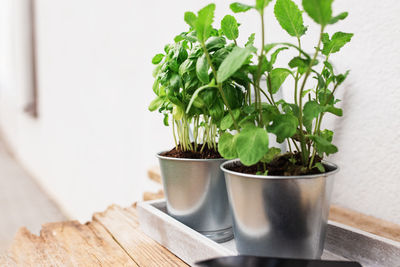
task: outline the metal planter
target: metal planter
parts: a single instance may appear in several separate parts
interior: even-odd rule
[[[233,219],[233,226],[237,250],[241,254],[260,256],[317,259],[321,257],[323,250],[334,175],[339,170],[336,165],[328,162],[323,162],[327,172],[323,174],[296,176],[266,176],[245,174],[228,170],[226,167],[238,160],[232,160],[220,165],[225,174],[227,188]]]
[[[157,156],[159,160],[163,184],[167,205],[167,211],[171,216],[195,230],[217,242],[224,242],[233,238],[232,221],[232,217],[229,209],[229,205],[224,175],[219,166],[227,160],[221,159],[193,159],[173,158],[161,156],[159,152]]]

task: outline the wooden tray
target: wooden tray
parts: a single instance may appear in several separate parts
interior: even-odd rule
[[[194,265],[195,262],[211,258],[226,256],[237,255],[234,240],[219,244],[215,242],[176,220],[166,213],[166,205],[165,200],[156,200],[138,203],[137,207],[140,225],[143,232],[168,249],[184,261],[190,265]],[[365,267],[373,266],[380,267],[400,267],[400,243],[359,230],[333,221],[329,221],[325,245],[325,249],[321,259],[332,260],[351,260],[360,262]]]

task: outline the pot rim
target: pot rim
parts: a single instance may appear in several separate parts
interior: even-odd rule
[[[183,161],[196,162],[200,162],[217,161],[226,161],[226,159],[225,158],[209,159],[200,159],[182,158],[177,158],[171,157],[161,156],[162,153],[167,152],[167,150],[163,151],[162,151],[156,154],[156,157],[160,159],[170,160],[175,161]]]
[[[337,173],[340,169],[337,165],[331,162],[325,160],[321,160],[323,164],[328,166],[334,168],[333,170],[325,173],[317,174],[304,175],[290,176],[275,176],[269,175],[263,176],[265,175],[247,174],[229,170],[225,168],[225,166],[235,162],[240,161],[239,159],[234,159],[225,162],[221,164],[220,169],[225,173],[234,174],[232,175],[240,176],[243,178],[267,179],[285,180],[296,179],[311,179],[323,176],[326,177]]]

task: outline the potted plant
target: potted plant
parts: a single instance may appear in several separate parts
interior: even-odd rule
[[[172,150],[162,152],[157,154],[160,165],[168,213],[175,218],[216,241],[221,242],[233,238],[232,223],[227,194],[224,175],[220,168],[220,164],[226,161],[219,153],[217,149],[217,142],[220,129],[228,129],[234,123],[239,111],[247,97],[244,93],[249,84],[245,67],[234,75],[229,74],[222,84],[217,78],[217,72],[229,53],[234,53],[236,46],[235,42],[238,32],[233,32],[226,28],[226,22],[233,16],[227,16],[222,24],[222,29],[212,28],[213,18],[208,15],[214,13],[215,5],[210,5],[199,11],[197,15],[191,12],[186,12],[184,18],[190,27],[189,31],[181,33],[174,38],[174,43],[166,45],[163,53],[155,55],[152,61],[155,65],[153,90],[156,96],[149,106],[150,111],[157,110],[164,114],[164,125],[171,125],[175,146]],[[241,67],[246,62],[239,62]]]
[[[247,97],[243,104],[236,112],[229,127],[220,127],[221,133],[217,149],[224,158],[233,160],[223,163],[221,167],[225,174],[230,204],[234,222],[234,231],[237,249],[242,254],[305,258],[319,258],[322,254],[334,174],[339,170],[337,165],[324,160],[324,157],[337,152],[337,147],[332,144],[333,131],[323,128],[322,122],[327,114],[342,116],[342,110],[335,105],[340,101],[335,98],[336,91],[346,78],[349,72],[338,74],[329,60],[353,37],[351,33],[337,32],[331,35],[325,31],[328,26],[346,18],[347,11],[332,17],[332,0],[302,0],[302,6],[306,14],[319,25],[320,32],[313,52],[309,54],[302,43],[302,37],[308,29],[303,23],[302,10],[291,0],[277,0],[274,7],[275,17],[283,29],[295,39],[296,43],[267,43],[264,27],[264,13],[271,0],[256,0],[254,6],[237,3],[230,4],[231,10],[236,13],[255,10],[261,18],[261,49],[257,52],[251,41],[242,47],[238,46],[227,55],[218,70],[218,74],[223,73],[223,78],[219,74],[216,80],[222,84],[239,70],[247,69],[251,86],[246,89],[246,96],[254,93],[254,102],[252,97]],[[276,93],[285,81],[292,78],[294,99],[288,102],[283,99],[276,99]],[[289,151],[282,151],[268,145],[268,133],[273,133],[280,143],[287,142]],[[294,53],[286,67],[276,67],[276,61],[279,53]],[[267,90],[263,90],[261,86],[262,76],[267,84]],[[254,64],[251,60],[252,56],[258,60]],[[231,23],[231,28],[235,30],[235,23]],[[214,16],[210,11],[208,17]]]

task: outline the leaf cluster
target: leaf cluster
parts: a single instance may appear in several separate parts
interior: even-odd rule
[[[156,65],[153,75],[155,80],[152,88],[157,97],[149,104],[149,111],[157,110],[164,115],[164,124],[168,126],[171,120],[178,134],[174,133],[176,145],[186,150],[196,150],[197,143],[207,143],[216,149],[216,143],[219,128],[226,126],[228,111],[240,108],[243,104],[245,97],[244,93],[249,87],[246,66],[250,62],[251,54],[251,49],[242,49],[235,44],[239,33],[238,24],[233,16],[228,15],[222,20],[220,29],[216,29],[212,25],[214,17],[215,4],[210,4],[199,11],[197,15],[191,12],[185,12],[184,19],[189,26],[189,30],[176,36],[173,43],[165,45],[164,53],[155,54],[151,62]],[[192,130],[193,138],[189,137]],[[230,65],[228,70],[224,65]],[[191,146],[193,140],[196,146]],[[235,59],[240,58],[240,63]]]
[[[341,50],[352,38],[353,34],[339,31],[331,35],[325,31],[328,26],[345,19],[349,15],[345,12],[332,16],[332,0],[302,0],[302,8],[291,0],[276,0],[273,11],[277,21],[284,31],[296,41],[292,43],[280,42],[266,43],[264,19],[265,11],[271,0],[256,0],[253,6],[236,2],[229,5],[233,13],[241,13],[253,10],[261,17],[261,50],[254,47],[255,34],[250,35],[246,44],[238,44],[239,24],[233,15],[227,15],[221,20],[219,29],[213,27],[215,4],[209,4],[196,13],[186,12],[183,19],[189,26],[189,30],[175,37],[175,43],[166,46],[165,53],[155,55],[152,61],[156,65],[154,91],[157,96],[150,106],[150,110],[158,110],[167,115],[173,114],[174,121],[199,119],[209,128],[215,128],[213,138],[219,137],[218,150],[222,156],[228,159],[239,158],[242,163],[249,166],[260,163],[268,163],[281,154],[280,150],[269,146],[269,137],[272,133],[280,143],[287,142],[290,152],[298,151],[301,155],[301,165],[305,173],[314,168],[323,171],[323,165],[315,160],[337,152],[337,147],[332,143],[333,131],[323,128],[322,120],[327,114],[342,116],[343,111],[336,105],[340,100],[335,97],[336,90],[344,81],[350,72],[337,73],[330,60],[333,55]],[[304,25],[304,11],[320,28],[319,40],[312,53],[307,53],[302,44],[302,38],[307,32],[308,26]],[[294,83],[294,97],[292,101],[277,99],[277,94],[289,79]],[[293,53],[293,58],[285,65],[278,66],[277,60],[280,53]],[[211,121],[212,125],[206,124]]]

